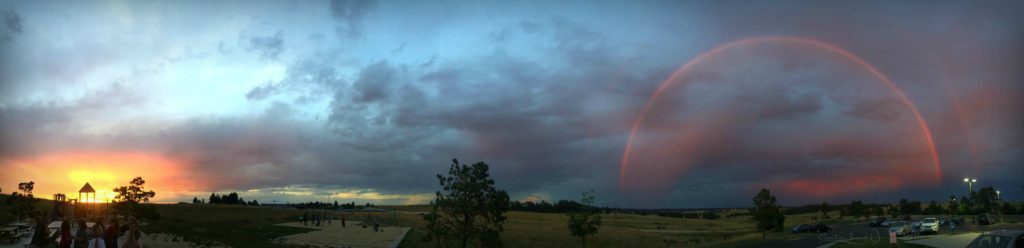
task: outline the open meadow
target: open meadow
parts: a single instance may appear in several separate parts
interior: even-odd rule
[[[284,245],[272,241],[278,237],[314,231],[310,228],[283,226],[277,224],[294,221],[308,211],[293,209],[241,206],[171,204],[157,206],[162,219],[146,225],[142,229],[148,233],[165,233],[177,236],[194,243],[208,245],[224,245],[236,247],[278,247]],[[761,237],[749,216],[724,217],[718,220],[689,219],[648,215],[622,214],[603,214],[601,227],[597,234],[588,240],[588,247],[729,247],[741,242],[758,241]],[[508,218],[501,236],[503,243],[508,247],[579,247],[579,240],[572,237],[566,226],[567,215],[555,213],[539,213],[511,211],[506,214]],[[388,226],[412,227],[399,247],[422,247],[428,245],[421,240],[427,230],[421,215],[428,210],[428,206],[380,206],[395,211],[369,213],[365,212],[349,213],[329,211],[330,215],[338,218],[343,215],[349,220],[363,220],[369,215],[385,220]],[[787,215],[787,223],[809,223],[813,214]],[[769,233],[769,238],[792,238],[800,234]]]

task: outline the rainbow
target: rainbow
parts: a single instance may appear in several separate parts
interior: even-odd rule
[[[928,126],[917,107],[906,95],[902,89],[896,85],[884,74],[876,68],[859,57],[839,47],[819,41],[807,38],[787,36],[767,36],[742,39],[722,45],[700,54],[677,69],[658,88],[648,100],[633,123],[622,157],[620,165],[619,184],[620,192],[622,190],[625,175],[628,168],[633,141],[639,129],[651,107],[666,90],[670,86],[681,76],[691,70],[692,67],[729,49],[763,43],[791,43],[809,46],[813,48],[823,49],[837,54],[859,65],[868,72],[879,79],[890,90],[897,94],[903,104],[911,110],[918,125],[922,131],[922,139],[928,144],[933,165],[936,184],[941,183],[942,172],[940,163],[931,132]]]

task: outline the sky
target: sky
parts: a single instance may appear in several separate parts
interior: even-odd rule
[[[1024,14],[1020,1],[827,1],[140,1],[2,1],[0,11],[0,191],[10,193],[19,182],[34,181],[39,197],[63,192],[77,199],[77,191],[86,181],[95,186],[100,202],[111,197],[110,189],[141,175],[157,194],[154,202],[177,202],[232,192],[263,203],[331,201],[385,204],[424,204],[440,189],[436,175],[446,172],[454,157],[464,164],[486,161],[497,186],[518,201],[577,199],[582,191],[595,191],[597,205],[646,208],[746,207],[759,189],[768,188],[787,206],[823,202],[895,202],[902,198],[939,201],[968,192],[963,177],[978,178],[975,187],[995,186],[1006,200],[1024,200]]]

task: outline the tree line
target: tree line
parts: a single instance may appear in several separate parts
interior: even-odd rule
[[[213,193],[209,196],[208,201],[199,199],[196,196],[192,201],[193,204],[217,204],[232,205],[255,206],[260,206],[260,204],[257,200],[247,201],[240,197],[235,191],[226,195],[220,195]]]
[[[951,195],[946,202],[930,201],[926,204],[920,201],[903,198],[893,204],[868,203],[858,200],[853,201],[847,204],[831,205],[826,202],[784,209],[785,214],[821,213],[821,218],[830,218],[828,212],[838,211],[838,218],[849,217],[856,219],[871,217],[882,217],[886,216],[894,218],[909,215],[971,215],[983,213],[1012,215],[1024,213],[1024,205],[1019,208],[1008,202],[1004,202],[998,199],[998,195],[993,187],[985,187],[977,191],[964,196]]]

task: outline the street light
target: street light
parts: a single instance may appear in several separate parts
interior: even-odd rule
[[[997,190],[996,192],[997,194],[997,199],[1000,199],[1001,200],[1000,192],[1001,194],[1001,192]]]
[[[977,180],[976,178],[970,179],[972,178],[964,178],[964,182],[969,184],[969,192],[973,192],[973,183],[977,182]]]

